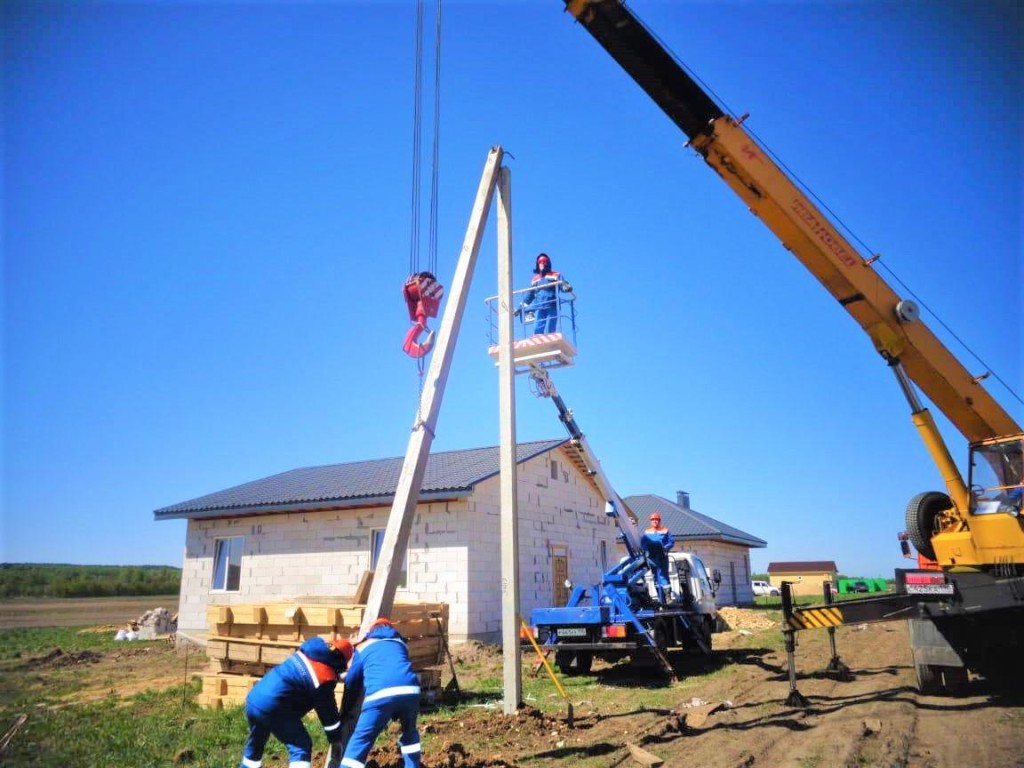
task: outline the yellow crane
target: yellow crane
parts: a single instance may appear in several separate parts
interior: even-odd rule
[[[899,600],[875,603],[880,618],[920,618],[936,631],[922,633],[915,648],[915,662],[922,687],[935,687],[935,680],[963,681],[969,668],[991,676],[1024,669],[1020,651],[1024,637],[1024,526],[1021,497],[1024,493],[1024,435],[1020,426],[981,384],[986,375],[974,376],[925,325],[915,302],[900,297],[872,267],[877,258],[861,254],[743,127],[743,119],[730,116],[675,59],[620,0],[563,0],[567,10],[688,137],[687,143],[812,274],[862,328],[893,373],[910,407],[911,417],[942,477],[945,492],[927,491],[912,497],[905,512],[906,533],[920,553],[938,563],[938,583],[927,579],[897,579],[902,588]],[[969,443],[968,476],[965,481],[918,390],[966,437]],[[852,620],[840,610],[838,623]],[[858,622],[873,618],[859,613]]]

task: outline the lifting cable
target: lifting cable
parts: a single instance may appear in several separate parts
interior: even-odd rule
[[[417,4],[413,132],[412,179],[410,225],[409,276],[403,286],[403,293],[413,325],[406,335],[402,349],[417,361],[422,386],[424,358],[433,348],[434,332],[426,326],[427,317],[436,317],[443,294],[443,286],[436,280],[439,156],[441,32],[441,0],[436,0],[434,55],[433,139],[427,250],[426,263],[421,267],[420,249],[421,195],[421,136],[422,132],[424,0],[419,0]],[[420,336],[425,333],[427,337],[420,342]]]

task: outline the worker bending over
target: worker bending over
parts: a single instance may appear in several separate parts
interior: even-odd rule
[[[339,639],[329,642],[318,636],[302,643],[295,652],[260,679],[246,697],[245,713],[250,729],[239,768],[260,768],[265,747],[270,735],[277,737],[287,748],[290,768],[311,768],[312,739],[301,721],[308,712],[315,709],[328,739],[333,745],[342,738],[342,727],[335,697],[336,684],[353,656],[353,648],[349,640]]]
[[[419,709],[420,690],[418,677],[413,670],[405,640],[387,619],[380,619],[373,624],[363,640],[358,642],[354,658],[346,674],[342,706],[345,716],[359,707],[359,699],[362,699],[361,711],[351,737],[348,741],[340,765],[346,768],[364,768],[369,753],[377,737],[393,719],[399,721],[401,728],[399,744],[405,768],[418,768],[421,764],[421,744],[416,725]]]

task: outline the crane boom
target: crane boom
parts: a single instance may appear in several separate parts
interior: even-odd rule
[[[564,0],[566,7],[689,138],[689,143],[834,297],[869,335],[878,351],[890,363],[900,366],[929,399],[970,442],[1022,432],[1015,420],[979,383],[984,376],[974,376],[921,321],[913,303],[901,299],[872,266],[874,258],[864,258],[742,127],[741,120],[731,119],[619,0]]]
[[[944,480],[948,494],[927,491],[912,498],[905,511],[906,535],[921,555],[935,562],[943,572],[907,572],[898,596],[868,601],[859,606],[882,621],[913,615],[910,635],[915,667],[922,690],[934,689],[936,676],[952,688],[972,670],[996,680],[1024,671],[1019,652],[1024,640],[1024,435],[1015,421],[980,384],[982,377],[974,377],[918,319],[916,304],[900,298],[872,267],[878,257],[864,258],[742,127],[743,119],[729,117],[619,0],[563,0],[568,10],[687,135],[688,142],[863,328],[893,371],[911,409],[912,418]],[[920,405],[915,384],[969,441],[969,476],[965,484],[927,408]],[[792,645],[793,622],[806,621],[802,628],[823,625],[812,606],[805,613],[791,606],[787,611],[787,647]],[[790,655],[790,679],[795,679]]]

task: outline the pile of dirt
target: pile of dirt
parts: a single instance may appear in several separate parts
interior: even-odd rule
[[[487,644],[470,640],[456,645],[452,645],[450,650],[454,661],[457,665],[472,665],[489,662],[500,661],[503,653],[501,646],[496,644]]]
[[[726,630],[746,630],[753,631],[779,628],[779,623],[766,616],[764,612],[756,609],[741,608],[732,606],[719,607],[719,615],[726,626]]]
[[[566,727],[564,719],[548,716],[533,707],[525,706],[511,716],[498,716],[495,709],[485,708],[463,712],[460,716],[444,723],[429,723],[421,726],[421,732],[441,735],[443,739],[439,748],[430,750],[429,765],[447,768],[500,768],[520,765],[517,761],[525,745],[546,745],[550,748],[559,747],[565,738]],[[467,745],[490,744],[484,752]]]
[[[74,652],[66,652],[59,648],[55,648],[45,654],[29,660],[26,666],[59,667],[69,667],[87,664],[95,664],[103,660],[103,654],[93,651],[86,650]]]

